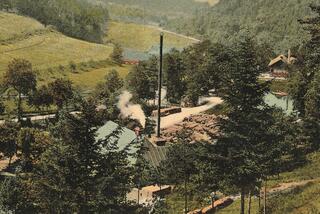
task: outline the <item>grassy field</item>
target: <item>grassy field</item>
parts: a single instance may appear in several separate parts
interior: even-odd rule
[[[119,71],[120,75],[124,77],[128,72],[132,66],[118,66],[111,62],[111,61],[97,67],[86,68],[85,71],[81,70],[73,73],[68,69],[70,63],[78,64],[102,61],[108,60],[113,49],[112,45],[97,44],[71,38],[64,35],[49,28],[45,28],[42,24],[33,19],[9,13],[1,12],[0,17],[0,78],[6,70],[9,62],[14,58],[23,58],[29,60],[33,65],[34,69],[38,71],[39,77],[39,82],[42,84],[49,82],[59,77],[68,78],[73,81],[76,85],[88,89],[92,89],[112,69]],[[160,30],[152,27],[144,27],[141,25],[115,22],[111,22],[109,28],[107,40],[119,43],[125,48],[129,48],[137,50],[147,50],[158,43]],[[166,46],[181,48],[191,44],[195,41],[174,34],[166,33]],[[57,69],[62,66],[65,69]]]
[[[0,52],[1,56],[0,61],[0,73],[3,73],[8,63],[14,58],[24,58],[30,61],[33,65],[35,69],[43,69],[59,65],[66,65],[73,61],[76,63],[93,60],[100,60],[108,58],[112,51],[113,47],[91,43],[67,37],[57,32],[51,32],[43,35],[36,35],[24,40],[15,42],[16,43],[5,45],[0,45]]]
[[[116,65],[109,60],[110,62],[105,63],[101,66],[88,68],[84,71],[79,71],[72,73],[68,68],[71,62],[75,64],[87,63],[88,64],[93,61],[97,62],[109,59],[114,47],[106,45],[92,43],[68,37],[60,33],[50,29],[45,29],[43,25],[33,19],[9,13],[1,12],[0,17],[0,79],[6,70],[9,62],[14,58],[23,58],[29,60],[33,65],[34,69],[38,71],[40,85],[51,81],[58,77],[69,78],[78,86],[85,88],[93,88],[99,82],[103,80],[108,71],[115,69],[124,77],[132,66],[120,66]],[[66,69],[57,69],[62,66]]]
[[[114,22],[109,23],[109,28],[108,33],[105,39],[106,41],[118,43],[123,47],[133,49],[140,51],[146,51],[150,50],[154,46],[158,46],[159,40],[160,29],[155,27],[139,25],[139,24],[130,23]],[[182,48],[190,45],[194,43],[195,41],[189,38],[180,36],[174,33],[164,32],[165,43],[164,41],[166,47],[171,47]]]
[[[44,26],[38,22],[30,18],[19,16],[13,14],[2,12],[0,10],[0,41],[2,41],[7,40],[22,34],[32,33],[37,30],[44,29]]]
[[[127,75],[131,67],[130,65],[117,66],[113,64],[110,64],[110,65],[104,68],[94,69],[89,71],[85,71],[78,73],[68,73],[68,77],[76,86],[80,86],[84,89],[92,90],[99,82],[103,81],[107,73],[114,69],[118,71],[120,77],[125,78]]]

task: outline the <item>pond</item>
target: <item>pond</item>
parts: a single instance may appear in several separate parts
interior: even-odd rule
[[[288,96],[282,97],[278,97],[271,93],[269,93],[265,98],[265,102],[270,106],[275,106],[280,108],[284,110],[287,114],[291,114],[293,111],[293,100],[287,97]]]

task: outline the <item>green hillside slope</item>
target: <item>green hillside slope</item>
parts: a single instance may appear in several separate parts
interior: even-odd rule
[[[131,68],[127,66],[121,67],[112,63],[109,57],[113,50],[113,46],[92,43],[81,40],[71,38],[53,30],[46,28],[34,19],[24,17],[17,15],[0,12],[0,25],[4,30],[0,32],[1,43],[0,44],[0,78],[6,69],[9,62],[14,58],[23,58],[28,60],[32,63],[35,70],[38,70],[40,82],[48,82],[58,77],[62,77],[69,78],[75,82],[75,84],[85,88],[92,88],[112,69],[118,70],[125,74]],[[76,72],[72,72],[68,69],[69,63],[79,64],[78,68],[82,62],[82,68]],[[85,70],[83,63],[88,63],[95,64],[92,66],[88,65]],[[103,60],[103,63],[91,63],[100,61]]]
[[[50,28],[46,28],[37,21],[33,19],[18,15],[0,12],[0,30],[0,48],[0,78],[6,70],[9,62],[14,58],[23,58],[29,60],[33,65],[34,69],[38,70],[40,82],[48,82],[58,77],[62,77],[69,78],[75,82],[75,84],[87,89],[92,89],[96,84],[102,80],[106,73],[113,69],[118,70],[122,76],[126,75],[132,66],[119,66],[111,62],[110,55],[114,49],[112,45],[92,43],[68,37]],[[153,47],[158,45],[159,39],[160,29],[152,27],[147,27],[137,24],[130,24],[118,22],[112,22],[109,26],[109,32],[105,39],[112,42],[121,44],[123,48],[138,51],[147,51]],[[169,47],[183,48],[195,42],[193,39],[170,33],[165,33],[166,46]],[[69,64],[77,64],[77,72],[70,72]]]
[[[155,27],[149,26],[144,26],[139,24],[118,22],[111,22],[109,28],[108,34],[107,35],[106,40],[118,43],[123,47],[133,49],[139,51],[146,51],[150,50],[154,46],[158,46],[159,42],[159,37],[161,29]],[[165,39],[165,46],[168,47],[182,48],[190,45],[196,42],[196,40],[171,33],[166,32],[164,33]]]
[[[14,15],[16,14],[5,13],[0,11],[0,43],[3,43],[11,38],[21,35],[25,35],[31,33],[35,32],[33,31],[44,29],[43,25],[38,22],[33,20],[33,19],[25,17]]]
[[[174,21],[170,21],[167,27],[178,31],[195,35],[199,35],[210,39],[216,42],[229,42],[238,36],[240,31],[248,29],[255,35],[260,42],[268,43],[276,52],[283,52],[290,48],[301,44],[308,37],[297,20],[312,15],[308,6],[311,2],[320,3],[320,0],[292,0],[288,1],[284,0],[222,0],[213,7],[202,10],[195,13],[193,18],[188,20],[179,18]]]

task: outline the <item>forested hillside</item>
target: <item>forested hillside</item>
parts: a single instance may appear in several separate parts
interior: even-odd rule
[[[311,15],[311,11],[308,6],[311,2],[319,3],[319,0],[267,0],[222,0],[213,7],[208,7],[196,12],[192,19],[179,18],[169,21],[167,27],[172,29],[181,32],[208,38],[215,42],[222,42],[231,41],[238,36],[238,32],[248,28],[253,34],[257,36],[258,41],[269,44],[276,52],[283,52],[292,47],[299,45],[306,40],[308,36],[299,24],[297,20]]]
[[[182,15],[184,16],[184,17],[192,14],[196,9],[208,7],[208,4],[196,2],[193,0],[102,0],[102,1],[110,3],[115,3],[125,5],[133,6],[150,11],[159,15],[165,15],[171,17],[178,17]]]
[[[8,11],[16,11],[21,14],[34,18],[46,26],[51,25],[61,32],[69,36],[93,42],[101,42],[104,35],[105,27],[107,21],[109,17],[107,9],[105,8],[92,5],[83,0],[13,0],[3,0],[0,5],[0,10],[4,9]]]

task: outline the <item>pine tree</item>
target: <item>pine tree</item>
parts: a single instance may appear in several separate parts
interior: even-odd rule
[[[254,41],[248,35],[240,41],[234,54],[233,59],[230,63],[228,74],[228,79],[224,82],[226,86],[222,97],[228,107],[228,112],[225,119],[221,120],[221,130],[222,134],[217,143],[218,153],[227,159],[221,166],[221,170],[225,172],[225,177],[230,186],[236,186],[241,194],[241,207],[240,212],[243,214],[245,209],[244,199],[247,192],[257,185],[260,179],[264,178],[269,172],[265,171],[263,164],[270,166],[265,161],[276,153],[271,152],[275,143],[272,139],[272,135],[266,131],[272,124],[272,117],[267,108],[264,102],[264,96],[268,91],[268,85],[259,83],[258,78],[260,71]]]
[[[164,178],[167,183],[169,183],[182,186],[182,194],[184,198],[184,213],[188,213],[189,206],[188,202],[190,195],[189,185],[191,180],[191,177],[198,172],[195,164],[195,155],[196,153],[194,149],[194,145],[189,143],[191,142],[190,137],[190,132],[183,131],[180,133],[178,133],[178,141],[176,145],[171,146],[169,150],[166,155],[167,159],[161,163],[161,169],[164,170]]]
[[[319,61],[320,53],[320,32],[319,28],[320,24],[319,18],[320,14],[320,5],[310,5],[311,9],[316,15],[299,21],[309,33],[312,37],[305,45],[302,52],[303,57],[302,58],[303,62],[300,63],[291,79],[291,84],[290,94],[294,101],[294,106],[298,113],[299,117],[302,119],[301,123],[303,132],[302,134],[306,140],[305,146],[310,147],[314,150],[320,148],[319,139],[319,133],[320,121],[319,117],[320,113],[319,96],[320,90],[319,86],[320,78],[320,65]]]
[[[178,51],[174,49],[169,54],[165,55],[164,62],[164,68],[166,80],[167,90],[167,97],[170,102],[176,103],[180,103],[182,97],[184,92],[183,73],[183,65],[181,55]]]
[[[123,63],[123,51],[122,47],[118,44],[115,44],[114,47],[113,51],[111,55],[112,60],[116,63],[120,65]]]
[[[95,136],[96,129],[101,123],[99,117],[97,117],[94,104],[83,100],[81,107],[81,114],[75,116],[62,112],[59,118],[59,122],[50,130],[55,141],[41,156],[40,160],[35,166],[30,178],[32,181],[31,188],[34,195],[34,200],[43,213],[67,213],[71,212],[84,213],[100,213],[106,210],[118,211],[126,207],[125,198],[130,181],[130,172],[128,164],[128,155],[126,151],[117,151],[117,142],[111,140],[116,138],[118,133],[110,135],[104,140],[96,141]]]

